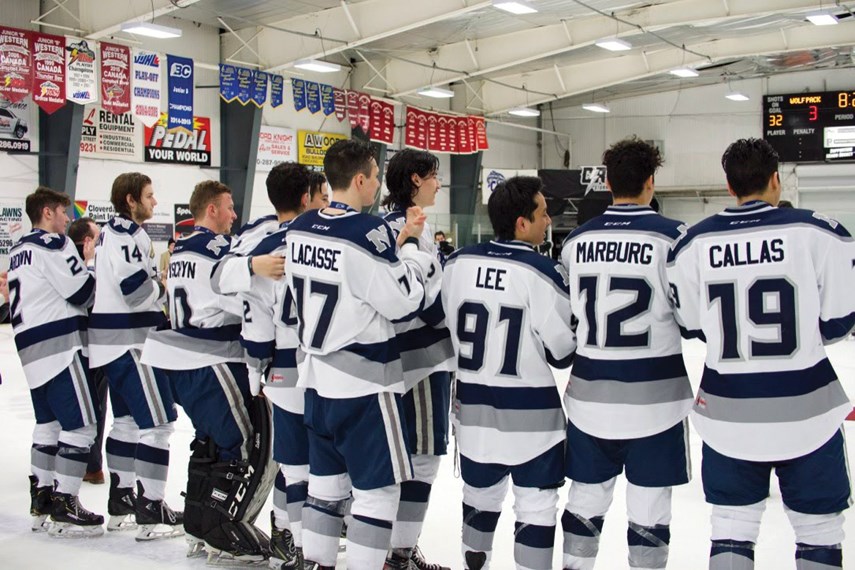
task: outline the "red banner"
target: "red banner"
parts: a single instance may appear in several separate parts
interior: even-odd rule
[[[33,65],[34,69],[32,91],[33,101],[49,114],[53,113],[64,105],[66,101],[65,74],[65,38],[60,36],[32,33],[33,43]]]
[[[486,128],[486,122],[484,117],[474,117],[476,133],[476,139],[475,151],[489,150]]]
[[[427,146],[427,150],[434,152],[439,152],[440,145],[439,142],[439,127],[438,125],[439,117],[436,113],[425,112],[427,125],[427,134],[426,138]]]
[[[367,135],[369,132],[371,117],[371,98],[368,94],[362,93],[358,93],[359,111],[359,125]]]
[[[334,88],[333,92],[335,109],[335,115],[338,121],[341,122],[347,117],[347,104],[345,90]]]
[[[31,32],[5,27],[0,27],[0,94],[12,103],[17,103],[31,93],[32,80]]]
[[[488,149],[488,144],[486,134],[485,121],[483,117],[450,115],[433,113],[413,107],[407,107],[405,114],[406,120],[404,136],[404,146],[440,153],[468,154]]]
[[[349,90],[346,92],[347,108],[348,118],[352,129],[355,129],[359,124],[359,92]]]
[[[374,141],[390,145],[394,142],[394,105],[385,101],[375,99],[371,99],[370,129],[369,138]]]
[[[130,48],[101,41],[100,45],[101,53],[101,85],[102,107],[115,114],[120,114],[131,111],[130,69]]]
[[[446,115],[440,115],[437,123],[438,127],[438,140],[439,148],[437,151],[447,153],[454,151],[451,146],[449,120],[453,118]]]
[[[457,152],[463,154],[469,154],[473,152],[471,143],[471,139],[469,135],[469,117],[457,117],[455,120],[455,129],[457,136]]]

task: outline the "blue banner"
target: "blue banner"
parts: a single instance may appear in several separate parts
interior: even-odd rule
[[[180,128],[186,129],[190,132],[194,131],[193,112],[193,100],[194,90],[193,73],[194,65],[192,59],[167,54],[168,76],[168,120],[167,129]]]
[[[253,76],[251,98],[252,102],[258,107],[260,107],[266,102],[267,98],[268,74],[261,71],[254,71]]]
[[[291,79],[295,111],[302,111],[306,106],[306,90],[305,81],[301,79]]]
[[[335,106],[334,89],[332,85],[320,84],[321,96],[321,101],[324,115],[329,116],[335,112]]]
[[[319,84],[314,82],[306,82],[306,103],[307,107],[312,114],[316,113],[321,109],[320,88]]]
[[[284,98],[284,78],[279,75],[271,75],[270,77],[271,89],[270,87],[271,107],[276,108],[283,104]]]
[[[253,74],[252,70],[247,68],[237,67],[237,99],[242,105],[246,105],[250,101],[252,92]]]
[[[235,66],[226,64],[219,64],[219,79],[220,95],[223,100],[227,102],[233,101],[237,96],[237,78]]]

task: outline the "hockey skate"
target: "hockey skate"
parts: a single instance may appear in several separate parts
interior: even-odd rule
[[[146,541],[178,537],[184,535],[183,522],[183,513],[172,511],[168,505],[162,500],[152,500],[145,497],[142,483],[138,482],[138,494],[135,502],[136,522],[139,528],[136,540],[141,542]]]
[[[110,516],[107,527],[107,531],[116,531],[133,530],[137,528],[135,516],[135,505],[136,497],[132,487],[122,488],[118,487],[119,480],[118,475],[114,473],[110,473],[110,489],[108,503],[108,513]]]
[[[276,526],[274,513],[271,511],[271,531],[270,544],[269,548],[270,552],[269,567],[275,570],[281,570],[294,568],[302,570],[304,564],[301,549],[296,548],[292,534],[289,529],[280,529]]]
[[[450,568],[439,564],[427,562],[424,557],[418,545],[413,550],[411,556],[412,570],[451,570]]]
[[[205,534],[205,549],[208,553],[207,563],[209,566],[224,567],[267,566],[269,557],[267,546],[271,541],[264,533],[251,524],[235,521],[224,521],[217,527]]]
[[[52,500],[51,496],[52,492],[52,486],[38,486],[38,478],[32,475],[29,476],[30,486],[31,504],[30,513],[33,518],[31,529],[34,532],[48,532],[51,526],[48,518],[51,513]]]
[[[50,536],[58,538],[84,538],[100,536],[104,531],[102,525],[104,521],[103,516],[94,514],[80,505],[78,497],[63,493],[54,493],[52,500],[52,510],[51,517],[53,524],[48,532]]]
[[[415,566],[411,563],[411,552],[407,549],[395,549],[387,555],[383,570],[415,570]]]

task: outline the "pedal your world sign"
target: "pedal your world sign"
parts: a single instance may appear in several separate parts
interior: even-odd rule
[[[145,149],[144,158],[145,162],[202,165],[210,165],[212,152],[210,118],[204,117],[193,117],[193,131],[189,132],[183,127],[167,128],[167,116],[164,112],[157,123],[151,127],[145,127],[144,131]]]

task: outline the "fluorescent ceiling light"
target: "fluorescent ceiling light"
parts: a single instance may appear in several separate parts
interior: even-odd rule
[[[679,68],[671,70],[669,73],[678,77],[685,78],[697,77],[699,74],[697,71],[691,68],[683,67],[685,68]]]
[[[182,36],[182,30],[177,28],[169,27],[147,22],[126,22],[121,25],[121,31],[161,39],[177,38]]]
[[[582,108],[588,111],[600,113],[609,113],[610,109],[604,104],[596,103],[588,103],[582,105]]]
[[[521,1],[492,0],[493,7],[503,10],[512,14],[518,15],[534,13],[538,11],[527,2]]]
[[[812,23],[817,26],[832,25],[838,24],[838,20],[836,16],[828,11],[815,11],[807,14],[806,18]]]
[[[343,67],[338,64],[312,59],[305,60],[299,60],[294,65],[295,68],[322,73],[330,73],[340,71]]]
[[[725,97],[730,100],[735,101],[748,101],[750,97],[740,92],[729,92]]]
[[[611,51],[624,51],[629,50],[633,47],[629,42],[615,37],[611,38],[606,38],[596,41],[595,45],[601,48]]]
[[[521,117],[536,117],[540,116],[540,111],[529,107],[516,107],[518,108],[513,108],[508,111],[509,114]]]
[[[417,94],[420,95],[435,98],[451,98],[454,96],[454,92],[452,90],[438,87],[429,87],[418,90]]]

